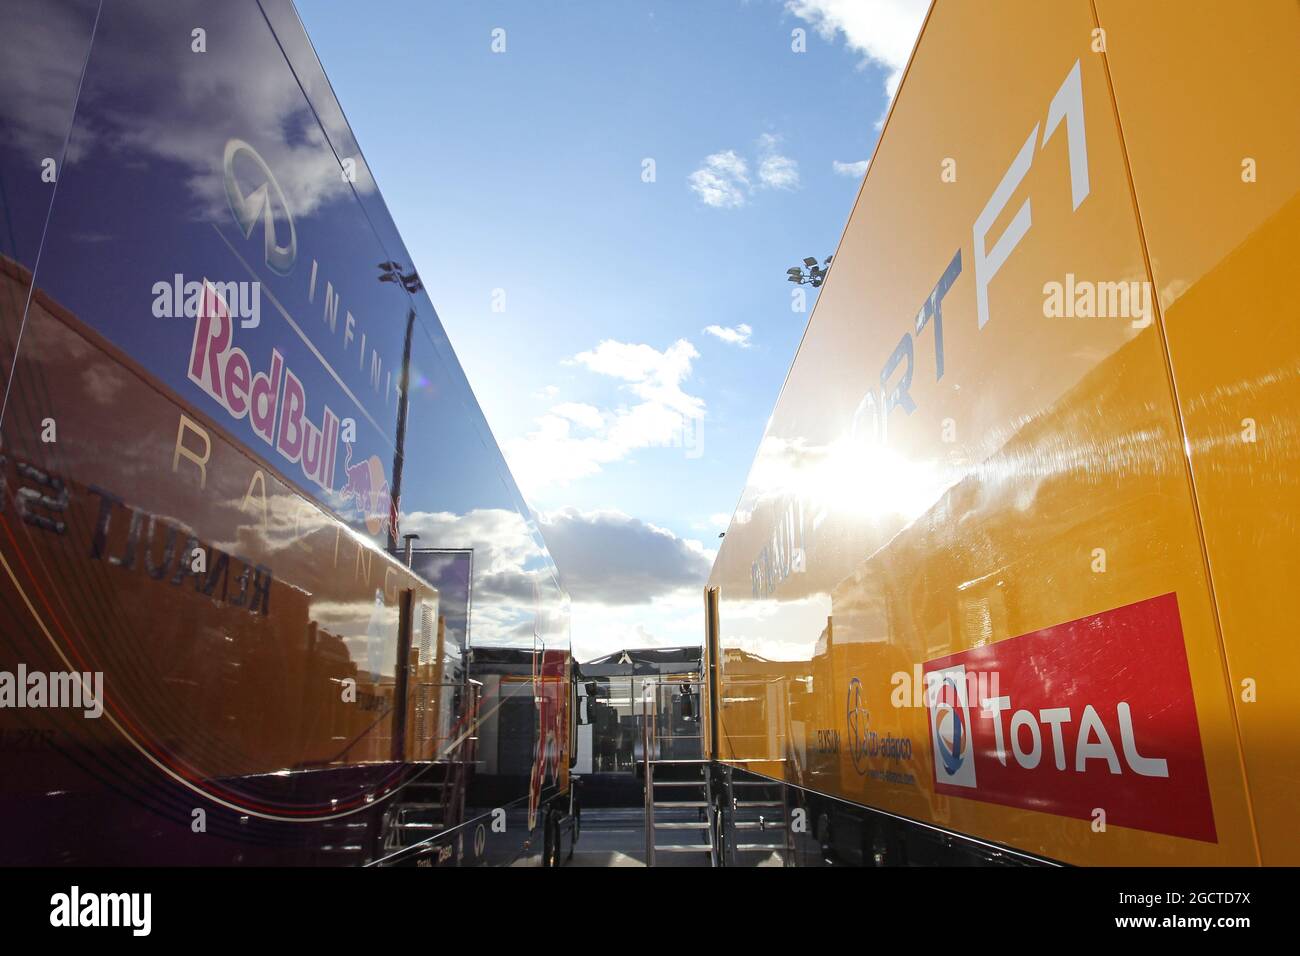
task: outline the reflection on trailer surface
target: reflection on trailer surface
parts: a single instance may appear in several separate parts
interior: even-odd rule
[[[5,398],[0,430],[0,672],[95,696],[103,716],[60,705],[0,708],[0,860],[6,863],[455,864],[556,862],[568,819],[572,708],[567,596],[289,0],[174,3],[4,0],[0,48],[16,82],[0,93],[0,372]]]

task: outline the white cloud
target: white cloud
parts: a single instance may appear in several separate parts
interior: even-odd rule
[[[0,100],[0,119],[4,120],[7,149],[23,152],[27,162],[38,168],[44,158],[58,156],[67,135],[71,107],[77,95],[83,58],[69,55],[68,42],[71,38],[88,35],[87,24],[81,23],[83,15],[73,7],[36,0],[10,0],[5,9],[5,56],[0,59],[0,86],[6,93]]]
[[[797,162],[791,158],[781,154],[778,150],[781,138],[775,134],[765,133],[759,137],[757,143],[760,155],[760,159],[758,176],[762,187],[780,189],[793,189],[798,187],[800,182]]]
[[[578,437],[572,433],[572,422],[560,416],[547,413],[536,419],[536,428],[524,438],[506,442],[503,449],[513,474],[525,493],[530,496],[542,488],[552,485],[564,485],[599,472],[603,464],[615,461],[624,456],[625,451],[599,436]]]
[[[734,344],[744,348],[749,348],[752,329],[748,324],[742,323],[734,327],[725,327],[717,325],[710,325],[704,328],[704,332],[717,338],[729,344]]]
[[[534,633],[551,634],[553,639],[562,639],[564,621],[561,608],[553,602],[560,598],[552,583],[550,561],[546,559],[536,522],[512,509],[476,509],[462,515],[448,512],[419,511],[403,514],[402,531],[419,535],[418,547],[473,550],[474,602],[471,625],[473,643],[478,646],[531,645]]]
[[[690,174],[688,180],[690,187],[705,204],[717,208],[736,208],[746,204],[749,185],[747,162],[732,150],[708,155],[702,166]]]
[[[418,511],[404,514],[402,518],[402,532],[419,534],[419,547],[435,547],[447,549],[464,548],[474,550],[475,573],[489,575],[526,574],[525,567],[540,553],[540,547],[526,518],[515,510],[493,509],[474,509],[466,514]]]
[[[626,387],[646,402],[661,404],[684,415],[692,416],[703,414],[704,401],[681,391],[681,382],[690,375],[692,361],[700,355],[689,341],[680,339],[662,353],[649,345],[623,343],[613,340],[604,340],[593,350],[577,354],[572,360],[596,373],[622,379],[631,384]]]
[[[772,600],[746,600],[733,593],[727,609],[725,631],[723,635],[723,654],[732,649],[765,658],[770,661],[810,662],[815,654],[831,608],[829,592],[812,592],[796,599]]]
[[[718,208],[737,208],[745,205],[756,189],[794,189],[801,185],[797,161],[778,152],[781,136],[765,132],[756,139],[757,184],[750,180],[750,163],[733,149],[708,155],[701,166],[688,177],[689,186],[705,204]]]
[[[718,531],[725,531],[730,523],[731,515],[727,513],[713,513],[701,519],[693,520],[690,525],[695,530],[706,533],[709,539],[716,539]]]
[[[769,188],[788,189],[795,189],[799,184],[800,180],[796,161],[786,156],[775,155],[763,158],[759,168],[759,178],[763,185]]]
[[[539,516],[540,528],[562,577],[562,581],[574,601],[618,605],[644,604],[682,587],[700,588],[707,578],[715,552],[706,550],[700,542],[678,537],[674,533],[613,510],[584,512],[570,508]]]
[[[111,103],[96,111],[94,123],[80,122],[64,164],[90,151],[120,151],[129,163],[167,161],[183,168],[179,178],[198,205],[187,213],[222,224],[231,222],[221,165],[227,141],[236,137],[252,144],[274,175],[294,216],[304,218],[329,203],[353,200],[353,189],[369,194],[377,188],[364,161],[357,155],[354,184],[344,179],[326,131],[337,145],[352,142],[338,110],[312,111],[296,82],[281,82],[258,44],[229,44],[197,65],[189,43],[158,44],[143,58],[138,38],[156,31],[149,5],[126,5],[113,13],[115,28],[95,35],[95,75],[113,77]],[[6,142],[37,157],[56,155],[66,133],[68,103],[77,90],[80,62],[54,51],[55,37],[75,37],[86,28],[69,5],[30,0],[5,4],[5,57],[0,59],[0,118],[5,124]],[[313,85],[308,94],[330,103],[333,97],[323,74],[310,72],[299,79]]]
[[[864,176],[869,165],[869,160],[863,160],[855,162],[843,162],[836,160],[832,164],[835,173],[848,177],[855,178],[860,178]]]
[[[599,409],[592,405],[579,403],[562,403],[551,408],[551,413],[589,430],[595,430],[600,428],[604,421],[604,416]]]
[[[600,472],[603,466],[626,458],[632,452],[641,448],[683,446],[692,435],[698,436],[698,425],[707,410],[704,401],[681,388],[699,354],[689,341],[682,339],[661,352],[649,345],[604,340],[595,348],[575,355],[570,361],[600,375],[623,381],[622,387],[633,400],[604,410],[589,404],[560,403],[535,420],[536,429],[523,438],[505,443],[505,452],[517,481],[530,493],[551,485],[564,485]]]
[[[890,70],[885,83],[886,94],[891,100],[896,93],[902,73],[924,20],[930,0],[787,0],[786,7],[788,11],[813,25],[824,38],[831,39],[838,33],[842,33],[849,48],[864,55],[868,61]]]
[[[572,648],[576,659],[587,660],[625,648],[684,646],[698,646],[701,642],[701,593],[698,587],[691,586],[678,589],[666,595],[655,598],[648,604],[630,605],[616,605],[577,601],[571,605]]]

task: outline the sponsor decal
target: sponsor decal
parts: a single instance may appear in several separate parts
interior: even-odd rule
[[[841,739],[839,731],[834,729],[817,729],[816,738],[815,753],[822,755],[832,755],[839,754],[841,750]]]
[[[536,825],[543,787],[548,779],[557,785],[561,783],[562,768],[567,765],[569,710],[569,655],[567,651],[545,649],[543,642],[545,613],[540,589],[534,580],[533,587],[534,612],[532,670],[532,687],[537,719],[532,771],[530,775],[528,809],[528,828],[531,832]]]
[[[996,224],[1007,220],[1006,208],[1021,194],[1018,190],[1036,158],[1057,136],[1066,139],[1072,209],[1076,212],[1091,193],[1081,63],[1076,59],[1050,101],[1042,120],[1034,124],[972,227],[971,238],[974,281],[977,329],[982,331],[991,320],[989,293],[994,280],[1033,225],[1031,197],[1025,197],[999,237],[990,243],[990,234]],[[915,374],[920,370],[917,354],[923,333],[933,336],[934,382],[940,382],[946,372],[942,302],[963,272],[963,248],[959,246],[917,311],[908,315],[899,341],[881,368],[877,382],[863,395],[853,417],[852,432],[855,437],[874,445],[888,445],[891,414],[898,408],[908,417],[917,412],[918,403],[911,393]]]
[[[89,557],[156,582],[166,582],[176,587],[191,583],[194,592],[225,606],[242,608],[254,615],[269,616],[269,599],[274,578],[271,568],[222,550],[214,545],[204,545],[195,534],[158,516],[125,503],[123,499],[98,486],[91,486],[88,491],[98,498],[97,516],[93,528]],[[124,517],[128,529],[120,551],[114,551],[110,543],[110,532],[116,515],[119,522]],[[198,550],[204,554],[204,568],[196,568],[191,557]]]
[[[861,679],[854,677],[849,682],[846,716],[848,750],[857,774],[874,781],[914,786],[916,782],[914,775],[896,767],[873,765],[874,761],[883,761],[887,764],[897,764],[911,761],[913,752],[911,739],[886,732],[883,737],[870,726],[871,714],[864,704]],[[839,741],[837,733],[834,739],[834,747],[838,751]]]
[[[530,831],[535,828],[543,788],[547,780],[559,785],[561,778],[561,766],[566,754],[569,693],[567,677],[568,656],[564,651],[540,649],[533,653],[533,690],[537,716],[537,734],[529,785],[528,826]]]
[[[825,517],[824,509],[813,515],[800,500],[792,500],[777,512],[772,534],[751,566],[751,579],[752,595],[755,600],[765,599],[774,595],[777,588],[792,575],[806,573],[808,569],[809,552],[813,550],[815,533]]]
[[[281,352],[273,349],[269,369],[252,377],[248,357],[232,344],[231,311],[245,328],[254,328],[260,323],[260,283],[234,301],[205,279],[188,376],[238,420],[248,416],[256,433],[288,460],[300,464],[304,476],[327,492],[333,490],[340,420],[327,405],[319,425],[306,416],[307,399],[302,379],[287,367]],[[261,226],[265,265],[277,275],[289,276],[298,257],[296,226],[284,193],[269,166],[249,143],[237,138],[227,141],[223,157],[224,186],[232,214],[246,240]],[[382,461],[375,455],[353,464],[353,448],[349,443],[339,509],[363,521],[370,535],[397,534],[398,501],[391,493]],[[331,281],[325,281],[323,324],[337,335],[342,315],[342,343],[344,351],[361,333],[357,368],[365,373],[367,337],[350,310],[340,309],[340,297]],[[177,299],[186,295],[184,306],[167,309],[165,301],[155,303],[155,313],[194,316],[195,283],[184,284],[178,274],[172,292],[164,282],[155,285],[155,295]],[[378,349],[371,346],[368,383],[377,394],[391,394],[392,372],[386,370]],[[418,276],[401,274],[399,263],[387,262],[383,282],[400,280],[409,293],[419,289]],[[307,301],[316,302],[319,263],[312,259]],[[329,363],[317,354],[326,370],[338,377]]]
[[[861,679],[854,677],[849,682],[846,719],[847,725],[848,749],[856,771],[864,775],[867,769],[866,760],[866,742],[870,719],[870,713],[863,704]]]
[[[274,272],[283,276],[289,274],[297,258],[297,241],[295,225],[283,192],[267,164],[251,145],[240,139],[232,138],[225,145],[223,157],[224,185],[230,209],[245,238],[250,238],[258,223],[262,224],[264,240],[264,262]],[[253,171],[255,187],[245,191],[236,172],[236,163]],[[277,222],[284,222],[285,242],[281,244],[277,231]]]
[[[234,324],[226,304],[211,283],[204,282],[203,302],[196,320],[187,372],[188,378],[226,410],[236,420],[248,418],[255,434],[292,464],[298,464],[304,477],[326,491],[333,489],[340,420],[328,405],[324,406],[318,425],[307,418],[308,398],[303,382],[286,364],[279,350],[272,348],[265,369],[254,372],[250,357],[234,343]]]
[[[234,342],[236,325],[225,302],[214,285],[205,280],[188,362],[187,377],[237,420],[248,419],[254,433],[290,463],[298,465],[303,477],[326,492],[333,492],[341,421],[327,403],[314,422],[308,414],[309,400],[305,384],[288,365],[280,351],[273,347],[263,369],[254,372],[253,359]],[[361,519],[371,535],[381,535],[391,526],[396,534],[397,500],[392,496],[384,465],[375,454],[353,463],[353,443],[346,443],[345,480],[336,502],[339,510]]]
[[[936,779],[950,786],[976,787],[974,761],[971,757],[971,724],[969,704],[969,692],[965,664],[927,673],[927,678],[932,678],[933,695],[930,710],[931,737],[936,768]]]
[[[1088,820],[1097,808],[1104,809],[1110,824],[1211,842],[1217,840],[1197,718],[1176,597],[1172,593],[928,662],[925,667],[935,786],[937,793]],[[996,672],[1001,676],[997,696],[978,697],[975,672]]]
[[[364,521],[368,531],[374,536],[385,531],[394,517],[395,506],[382,462],[377,456],[371,456],[353,465],[352,460],[353,445],[348,442],[345,463],[345,483],[341,490],[344,506],[352,505],[357,513]]]

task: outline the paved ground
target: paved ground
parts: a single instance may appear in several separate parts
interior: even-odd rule
[[[582,828],[573,859],[565,865],[581,867],[645,867],[644,814],[642,809],[584,807],[581,816]],[[709,854],[702,853],[658,853],[656,859],[657,866],[706,867],[710,865]],[[692,842],[703,837],[703,831],[699,831],[699,837],[691,836]]]
[[[644,814],[642,809],[584,807],[581,815],[582,829],[573,858],[565,865],[579,867],[645,867]],[[667,867],[710,867],[709,853],[661,853],[656,854],[656,865]],[[661,830],[661,840],[670,839],[686,842],[703,842],[705,831],[667,831],[674,836],[666,837]],[[780,859],[774,855],[771,859],[744,861],[749,866],[782,866]]]

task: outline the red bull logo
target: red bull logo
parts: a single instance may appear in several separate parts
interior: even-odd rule
[[[352,506],[363,519],[370,534],[377,535],[384,533],[392,520],[395,503],[391,498],[390,489],[382,463],[378,457],[372,455],[356,464],[352,464],[352,444],[348,443],[345,465],[345,482],[341,490],[344,507]]]
[[[292,464],[298,465],[304,478],[326,491],[332,489],[340,421],[328,405],[324,405],[316,422],[308,414],[309,400],[304,382],[289,367],[279,350],[273,348],[262,369],[256,368],[247,351],[235,344],[235,326],[227,304],[213,285],[205,280],[187,367],[187,378],[214,400],[236,421],[248,420],[254,433]]]

